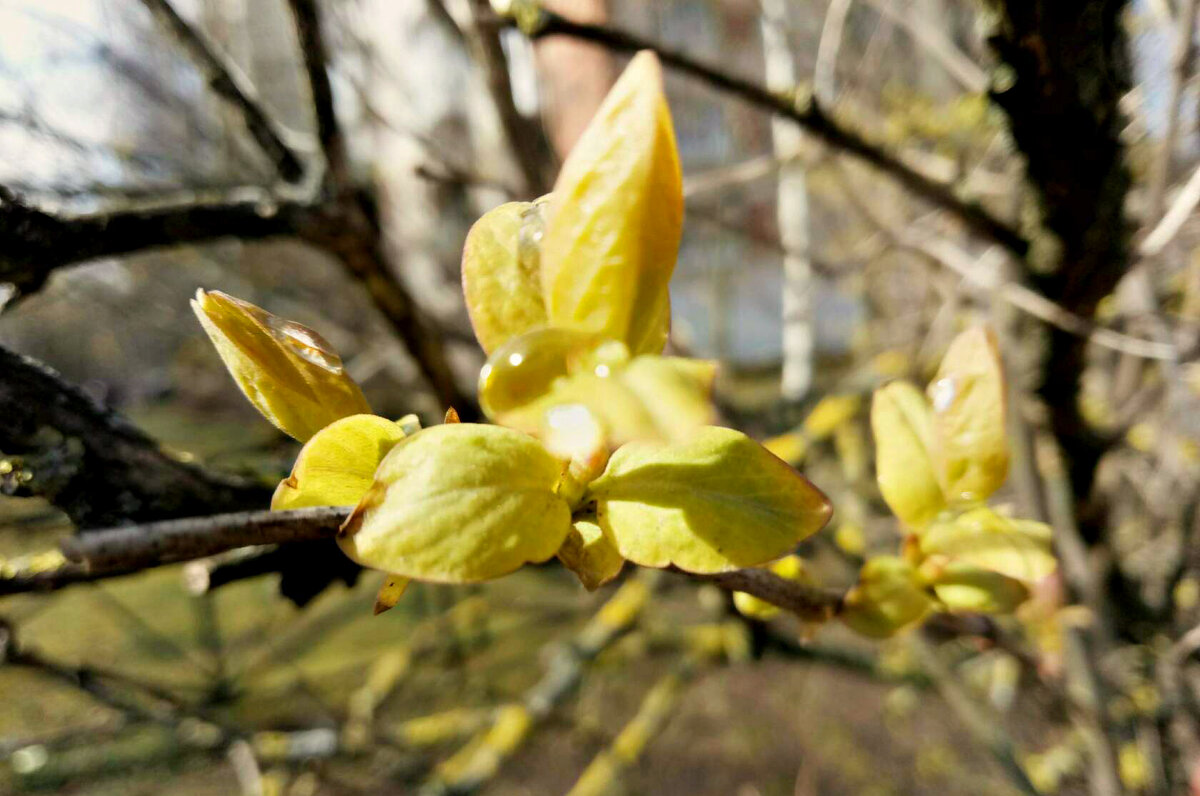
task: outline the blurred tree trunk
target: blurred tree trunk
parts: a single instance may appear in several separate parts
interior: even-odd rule
[[[1123,209],[1131,181],[1120,137],[1123,121],[1118,103],[1131,86],[1132,71],[1127,36],[1122,19],[1126,0],[999,0],[999,22],[989,42],[1010,71],[992,97],[1008,115],[1013,136],[1027,163],[1026,175],[1038,201],[1042,229],[1035,234],[1030,260],[1043,295],[1071,312],[1091,320],[1101,299],[1112,292],[1129,266],[1130,228]],[[1051,413],[1051,424],[1069,460],[1070,480],[1077,499],[1084,500],[1090,494],[1096,467],[1106,446],[1082,417],[1078,402],[1080,381],[1085,367],[1086,339],[1056,328],[1050,330],[1050,346],[1041,393]]]
[[[813,351],[812,268],[807,252],[809,245],[809,216],[807,183],[804,164],[797,157],[804,133],[790,121],[776,117],[772,121],[772,143],[777,157],[786,159],[778,172],[777,217],[781,242],[785,250],[783,258],[782,325],[782,371],[781,390],[783,399],[791,402],[802,400],[811,387]],[[787,0],[762,0],[762,35],[767,89],[785,94],[795,91],[797,84],[796,70],[788,34],[790,29]]]
[[[605,48],[569,37],[552,37],[535,43],[536,59],[540,72],[549,137],[560,159],[566,157],[604,98],[614,79],[612,57]],[[608,17],[606,0],[546,0],[545,7],[576,22],[605,23]]]

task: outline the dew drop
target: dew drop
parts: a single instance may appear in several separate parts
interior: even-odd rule
[[[344,363],[326,340],[313,330],[300,324],[268,314],[264,321],[265,325],[276,340],[308,362],[334,374],[342,374]]]
[[[958,395],[958,385],[956,377],[946,377],[932,384],[930,388],[930,397],[935,411],[940,412],[947,411],[953,404]]]

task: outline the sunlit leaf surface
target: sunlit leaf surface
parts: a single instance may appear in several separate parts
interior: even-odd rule
[[[961,333],[951,345],[928,392],[933,411],[931,454],[937,476],[949,501],[984,500],[1001,486],[1007,477],[1009,457],[1005,421],[1005,391],[1003,369],[994,335],[982,326]]]
[[[644,566],[661,567],[673,565],[690,572],[711,573],[764,564],[789,553],[799,541],[823,527],[832,510],[824,495],[801,475],[740,431],[706,426],[685,442],[667,443],[641,441],[628,444],[614,453],[603,476],[592,484],[587,495],[595,502],[597,522],[616,543],[622,557]]]
[[[359,502],[372,484],[376,468],[393,446],[406,436],[403,427],[397,423],[378,416],[363,414],[344,418],[331,424],[315,434],[303,447],[288,478],[279,483],[272,500],[272,509],[278,510],[317,506],[353,506]]]
[[[551,196],[541,255],[541,274],[548,317],[551,325],[594,332],[625,342],[633,354],[661,352],[669,325],[668,283],[675,264],[681,234],[683,206],[681,169],[671,119],[663,92],[661,68],[655,55],[644,51],[633,58],[566,159]]]
[[[490,353],[512,338],[547,324],[539,270],[539,248],[544,229],[543,218],[545,199],[534,202],[511,202],[498,206],[481,217],[472,227],[465,241],[462,263],[463,288],[466,304],[477,339],[485,352]]]
[[[311,329],[271,314],[254,305],[217,291],[199,290],[191,306],[235,381],[253,405],[273,424],[285,433],[303,442],[330,423],[351,415],[369,413],[370,409],[359,387],[345,374],[341,360],[329,343]]]
[[[876,477],[883,497],[897,517],[910,527],[920,528],[932,519],[946,504],[934,471],[928,449],[932,434],[930,409],[923,394],[908,382],[897,381],[889,384],[875,392],[871,410],[871,422],[876,448]]]
[[[345,553],[363,565],[421,580],[461,583],[488,580],[511,572],[527,562],[541,562],[555,555],[571,528],[571,510],[555,492],[563,466],[532,437],[509,429],[479,424],[452,424],[425,429],[397,444],[379,466],[374,482],[338,538]]]

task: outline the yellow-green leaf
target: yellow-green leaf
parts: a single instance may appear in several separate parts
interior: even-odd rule
[[[632,59],[565,161],[552,193],[541,254],[543,292],[550,324],[597,333],[625,342],[633,354],[661,352],[669,324],[668,283],[677,257],[683,214],[682,179],[673,127],[663,91],[661,68],[655,54],[643,51]]]
[[[699,427],[711,424],[717,419],[711,396],[717,368],[716,362],[685,358],[645,355],[636,357],[614,376],[636,396],[657,429],[659,438],[672,441],[685,440]],[[628,433],[622,434],[621,422],[615,419],[610,423],[618,428],[617,436],[625,440],[637,438]]]
[[[944,566],[933,581],[933,588],[939,600],[950,610],[994,614],[1010,614],[1029,597],[1029,590],[1022,582],[993,571],[980,568],[962,561],[951,561]]]
[[[906,560],[893,556],[880,556],[867,561],[860,572],[859,581],[847,595],[840,618],[847,626],[864,635],[879,638],[886,637],[920,620],[931,610],[934,604],[914,567]]]
[[[902,522],[916,529],[923,527],[945,507],[945,501],[933,468],[928,449],[932,435],[931,413],[925,398],[917,388],[907,382],[895,381],[875,391],[871,411],[871,422],[876,448],[876,475],[881,493],[891,509]]]
[[[933,410],[931,454],[937,476],[947,498],[951,501],[972,501],[985,499],[999,488],[1007,478],[1009,457],[1005,423],[1005,386],[1003,370],[995,338],[991,331],[983,327],[975,327],[960,334],[952,343],[928,392]]]
[[[529,562],[542,562],[557,553],[571,528],[571,508],[554,492],[563,466],[532,437],[510,429],[479,424],[451,424],[425,429],[398,443],[380,464],[373,484],[344,527],[338,542],[349,556],[363,565],[421,580],[457,583],[482,581],[502,576]]]
[[[598,523],[615,542],[622,557],[645,567],[674,566],[692,573],[713,573],[760,565],[789,553],[799,541],[822,528],[832,511],[824,495],[805,478],[744,434],[730,429],[706,426],[695,433],[689,441],[674,443],[637,441],[615,451],[604,474],[590,485],[586,498],[594,499]]]
[[[317,506],[353,506],[359,502],[372,484],[377,467],[391,448],[406,436],[403,426],[379,416],[361,414],[338,420],[315,434],[302,448],[289,477],[280,482],[273,496],[271,508],[277,510]]]
[[[378,615],[394,607],[402,597],[410,583],[410,579],[400,575],[388,575],[378,593],[373,609],[374,615]]]
[[[311,329],[273,315],[254,305],[217,291],[199,291],[190,304],[238,386],[257,409],[280,430],[301,441],[306,441],[322,428],[344,417],[371,411],[359,387],[345,374],[341,360],[328,342]]]
[[[803,423],[803,430],[810,440],[819,441],[828,437],[840,426],[853,418],[862,406],[862,398],[856,393],[846,393],[826,396],[819,401],[810,412]]]
[[[623,567],[624,561],[612,540],[605,535],[599,525],[589,520],[577,520],[557,554],[561,563],[574,573],[588,591],[593,591],[617,577]]]
[[[629,360],[626,346],[616,341],[606,341],[589,334],[546,327],[521,335],[497,349],[481,372],[479,393],[482,409],[492,421],[536,435],[544,429],[546,413],[554,407],[569,404],[582,404],[599,420],[610,443],[617,446],[636,439],[686,439],[693,431],[715,419],[710,396],[716,365],[708,361],[645,355]]]
[[[949,561],[965,563],[1027,583],[1034,583],[1055,571],[1057,563],[1052,551],[1052,531],[1045,523],[1007,518],[984,505],[934,523],[920,536],[920,551],[926,556],[945,556]]]
[[[466,304],[477,339],[485,352],[490,353],[510,339],[547,323],[539,270],[539,248],[544,229],[543,215],[546,201],[544,197],[535,202],[510,202],[497,207],[482,216],[471,228],[465,242],[462,263],[462,279]]]

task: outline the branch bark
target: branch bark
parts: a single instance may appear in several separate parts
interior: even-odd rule
[[[355,189],[344,133],[337,118],[328,71],[329,59],[316,0],[289,0],[312,100],[319,141],[327,165],[324,186],[331,199],[320,224],[306,230],[305,239],[335,254],[355,278],[362,283],[412,355],[420,371],[433,389],[444,408],[455,407],[469,418],[474,415],[474,401],[461,392],[447,362],[441,339],[420,318],[415,300],[390,267],[383,249],[383,237],[371,204],[363,193]]]
[[[860,133],[844,126],[827,115],[822,107],[810,97],[802,98],[777,95],[762,86],[707,65],[678,50],[671,49],[659,43],[616,28],[575,22],[541,8],[534,8],[522,14],[519,26],[530,38],[539,39],[554,36],[568,36],[602,45],[616,52],[654,51],[663,63],[714,88],[739,97],[765,110],[796,123],[826,144],[859,158],[895,179],[920,198],[951,212],[976,233],[999,244],[1017,256],[1024,257],[1030,244],[1020,233],[979,205],[958,197],[951,186],[933,181],[906,165],[894,155],[871,143]],[[505,24],[518,25],[516,21],[505,19]]]
[[[1014,76],[1008,87],[991,95],[1008,117],[1014,138],[1027,161],[1027,178],[1039,199],[1049,261],[1057,269],[1037,281],[1043,296],[1069,312],[1091,322],[1098,302],[1112,291],[1129,266],[1130,228],[1123,210],[1131,181],[1119,135],[1124,122],[1118,104],[1132,84],[1126,31],[1121,19],[1126,0],[1038,0],[1034,1],[998,0],[999,23],[989,42]],[[1077,398],[1085,361],[1086,340],[1063,329],[1052,329],[1041,395],[1051,412],[1051,425],[1069,460],[1071,487],[1080,500],[1089,497],[1097,463],[1108,442],[1093,432],[1079,411]]]
[[[5,419],[0,428],[0,492],[18,496],[43,495],[68,514],[73,522],[84,528],[245,509],[266,504],[271,491],[260,484],[220,475],[167,456],[152,439],[40,363],[0,347],[0,415]]]
[[[297,202],[275,202],[259,190],[220,196],[188,196],[178,201],[108,213],[63,218],[27,205],[0,185],[0,282],[10,282],[23,294],[37,292],[55,269],[98,258],[229,237],[256,239],[292,233],[307,228],[313,216],[313,208]]]
[[[178,519],[97,531],[65,540],[60,544],[65,557],[58,567],[45,568],[38,573],[24,572],[19,579],[0,574],[0,593],[55,589],[81,580],[120,575],[162,565],[209,557],[238,548],[333,539],[350,512],[350,507],[321,507],[281,511],[249,511]],[[784,579],[765,570],[748,569],[713,575],[686,575],[696,580],[711,582],[724,589],[747,592],[810,621],[824,621],[833,617],[841,607],[841,594]]]

